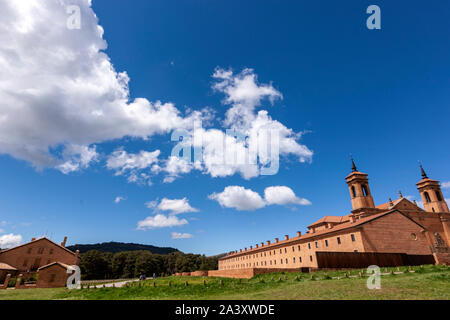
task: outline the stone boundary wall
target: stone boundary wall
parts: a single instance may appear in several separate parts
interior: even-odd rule
[[[196,272],[191,272],[190,276],[197,277],[201,277],[208,276],[208,271],[194,271]]]
[[[208,277],[214,277],[235,278],[250,279],[257,275],[270,273],[283,272],[309,272],[309,268],[246,268],[242,269],[218,270],[212,270],[208,271]]]

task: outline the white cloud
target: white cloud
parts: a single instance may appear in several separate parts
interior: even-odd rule
[[[234,208],[240,211],[253,211],[269,205],[286,205],[290,204],[299,205],[312,205],[309,200],[297,197],[290,187],[282,186],[276,186],[265,188],[265,200],[256,192],[250,189],[246,189],[240,186],[227,186],[222,193],[214,193],[209,196],[210,199],[215,200],[223,207],[230,208]]]
[[[284,186],[273,186],[265,189],[264,193],[266,202],[269,205],[285,205],[289,204],[306,205],[311,205],[310,201],[306,199],[297,197],[291,188]]]
[[[92,161],[93,162],[98,161],[99,155],[96,150],[96,146],[91,147],[79,145],[74,145],[70,144],[72,145],[67,145],[63,152],[63,158],[67,161],[55,167],[65,174],[68,174],[72,172],[78,171],[83,168],[88,168]]]
[[[180,233],[174,232],[172,233],[171,234],[171,238],[174,239],[188,239],[193,238],[193,235],[188,233]]]
[[[442,186],[443,189],[449,189],[450,187],[450,181],[446,182],[442,182],[441,186]]]
[[[65,174],[85,167],[96,158],[94,144],[126,137],[135,137],[145,139],[153,135],[167,133],[176,128],[190,127],[193,121],[201,117],[200,112],[192,112],[185,118],[172,103],[153,102],[140,98],[130,101],[128,88],[129,78],[126,72],[117,72],[105,52],[107,45],[103,37],[103,29],[98,24],[98,19],[92,9],[90,0],[64,0],[28,1],[4,0],[0,3],[0,95],[0,152],[31,162],[36,167],[56,167]],[[81,30],[71,30],[66,27],[68,16],[66,10],[68,5],[78,5],[81,10],[82,26]],[[74,149],[82,150],[74,153]]]
[[[9,234],[5,234],[7,235],[0,236],[0,248],[3,249],[7,249],[15,247],[21,244],[23,240],[21,235]]]
[[[240,211],[253,211],[261,208],[265,206],[265,202],[258,193],[240,186],[227,186],[222,193],[214,193],[208,198],[215,200],[223,207],[230,208],[234,208]]]
[[[152,151],[154,152],[141,151],[137,154],[130,154],[120,148],[108,156],[107,163],[106,165],[108,169],[115,171],[115,175],[124,175],[128,176],[128,182],[142,183],[146,182],[150,184],[150,169],[153,165],[158,163],[158,158],[160,154],[160,150]],[[147,173],[140,171],[147,169]]]
[[[160,228],[180,226],[187,224],[189,222],[185,219],[180,219],[176,216],[175,215],[171,215],[167,216],[162,214],[156,214],[158,215],[148,217],[143,220],[138,222],[138,229],[141,230],[145,230],[149,229]]]
[[[194,167],[191,163],[182,158],[174,156],[172,156],[166,161],[165,166],[162,170],[169,174],[165,177],[163,182],[166,183],[171,183],[181,174],[185,174],[190,172]]]
[[[190,206],[189,202],[187,198],[179,199],[171,199],[163,198],[156,208],[161,211],[169,211],[171,215],[174,215],[183,213],[194,212],[198,212],[198,210]]]
[[[143,230],[157,228],[171,227],[180,226],[188,223],[187,219],[180,219],[176,216],[179,214],[193,212],[198,212],[198,209],[192,207],[189,203],[188,198],[178,199],[171,199],[163,198],[160,202],[156,201],[150,201],[145,203],[146,207],[154,210],[155,216],[150,216],[141,221],[138,222],[138,229]],[[168,212],[167,215],[160,213],[161,212]]]
[[[114,201],[114,203],[118,204],[119,203],[122,201],[125,201],[126,199],[126,198],[121,196],[117,196]]]

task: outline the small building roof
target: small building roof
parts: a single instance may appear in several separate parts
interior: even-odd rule
[[[45,269],[54,265],[58,265],[66,269],[68,269],[70,266],[66,264],[59,262],[54,262],[43,266],[38,269],[39,270]]]
[[[0,262],[0,270],[6,270],[17,271],[17,269],[5,263]]]

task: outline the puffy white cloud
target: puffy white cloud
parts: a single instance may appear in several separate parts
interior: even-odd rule
[[[215,200],[223,207],[230,208],[234,208],[240,211],[253,211],[269,205],[286,205],[290,204],[299,205],[312,205],[309,200],[297,197],[290,187],[282,186],[276,186],[265,188],[265,200],[256,192],[250,189],[246,189],[240,186],[227,186],[222,193],[214,193],[209,196],[210,199]]]
[[[450,188],[450,181],[448,182],[442,182],[441,186],[443,187],[441,188],[448,189]]]
[[[119,203],[122,201],[124,201],[127,199],[121,196],[117,196],[114,201],[114,203],[118,204]]]
[[[96,150],[96,146],[91,147],[78,145],[67,145],[63,152],[63,157],[67,161],[55,167],[65,174],[67,174],[85,168],[89,167],[90,163],[98,160],[99,156]]]
[[[229,126],[238,127],[246,127],[254,120],[255,116],[254,111],[255,107],[259,106],[264,98],[268,98],[273,103],[275,99],[282,99],[283,95],[270,84],[258,84],[257,77],[252,69],[244,69],[240,74],[234,75],[231,70],[225,70],[217,67],[213,76],[217,81],[214,85],[213,88],[221,92],[225,93],[226,97],[224,103],[233,106],[226,112],[226,117],[225,124]]]
[[[180,233],[174,232],[172,233],[171,234],[171,238],[174,239],[188,239],[193,238],[193,235],[188,233]]]
[[[9,234],[5,234],[7,235],[0,236],[0,248],[3,249],[7,249],[12,248],[21,244],[22,244],[23,240],[21,235]]]
[[[222,193],[214,193],[209,196],[209,198],[215,200],[223,207],[230,208],[234,208],[240,211],[253,211],[261,208],[265,206],[265,202],[258,193],[240,186],[227,186]]]
[[[163,182],[166,183],[171,183],[181,174],[185,174],[190,172],[194,167],[191,163],[180,157],[172,156],[165,162],[165,167],[161,170],[167,173],[168,175],[164,178]]]
[[[264,193],[266,202],[269,205],[285,205],[289,204],[306,205],[311,205],[310,201],[306,199],[297,197],[292,189],[286,186],[273,186],[265,189]]]
[[[160,154],[160,150],[152,151],[154,152],[141,151],[137,154],[130,154],[123,150],[121,149],[115,151],[110,155],[108,156],[106,165],[108,169],[115,171],[115,175],[128,175],[128,182],[143,183],[145,182],[150,183],[150,169],[153,165],[158,163],[158,158]],[[146,174],[140,170],[148,169]]]
[[[144,230],[158,228],[172,227],[181,226],[189,223],[186,219],[180,219],[176,216],[175,215],[171,215],[167,216],[162,214],[156,214],[158,215],[148,217],[143,220],[138,222],[138,229],[140,230]]]
[[[171,199],[163,198],[156,208],[161,211],[169,211],[171,215],[174,215],[183,213],[194,212],[198,212],[198,210],[192,207],[191,206],[187,198],[179,199]]]
[[[150,216],[141,221],[138,222],[138,229],[143,230],[157,228],[180,226],[188,223],[187,219],[180,219],[176,216],[181,213],[198,212],[198,210],[190,205],[187,198],[179,199],[171,199],[163,198],[160,202],[156,201],[150,201],[145,204],[147,208],[154,210],[155,216]],[[167,215],[160,213],[161,211],[169,213]]]
[[[92,145],[129,136],[146,139],[155,134],[167,133],[176,128],[190,127],[194,119],[201,118],[201,112],[193,112],[185,118],[172,103],[153,102],[140,98],[130,101],[128,88],[129,78],[125,72],[117,72],[104,51],[107,47],[102,27],[98,25],[98,19],[92,9],[90,0],[30,0],[26,1],[4,0],[0,2],[0,106],[0,152],[28,161],[37,167],[54,166],[66,174],[87,166],[95,157]],[[81,10],[82,27],[78,30],[70,30],[67,26],[68,15],[66,10],[69,5],[78,5]],[[66,150],[66,156],[55,153],[55,149]],[[73,148],[82,150],[72,155]]]

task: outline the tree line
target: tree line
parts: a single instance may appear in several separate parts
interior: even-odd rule
[[[180,252],[175,252],[168,254],[153,254],[148,251],[128,251],[116,253],[102,252],[95,250],[91,250],[81,255],[80,267],[83,280],[100,280],[105,279],[136,278],[143,274],[152,277],[154,273],[158,276],[169,275],[180,272],[191,272],[199,270],[215,270],[218,266],[218,258],[195,254],[187,254]]]

